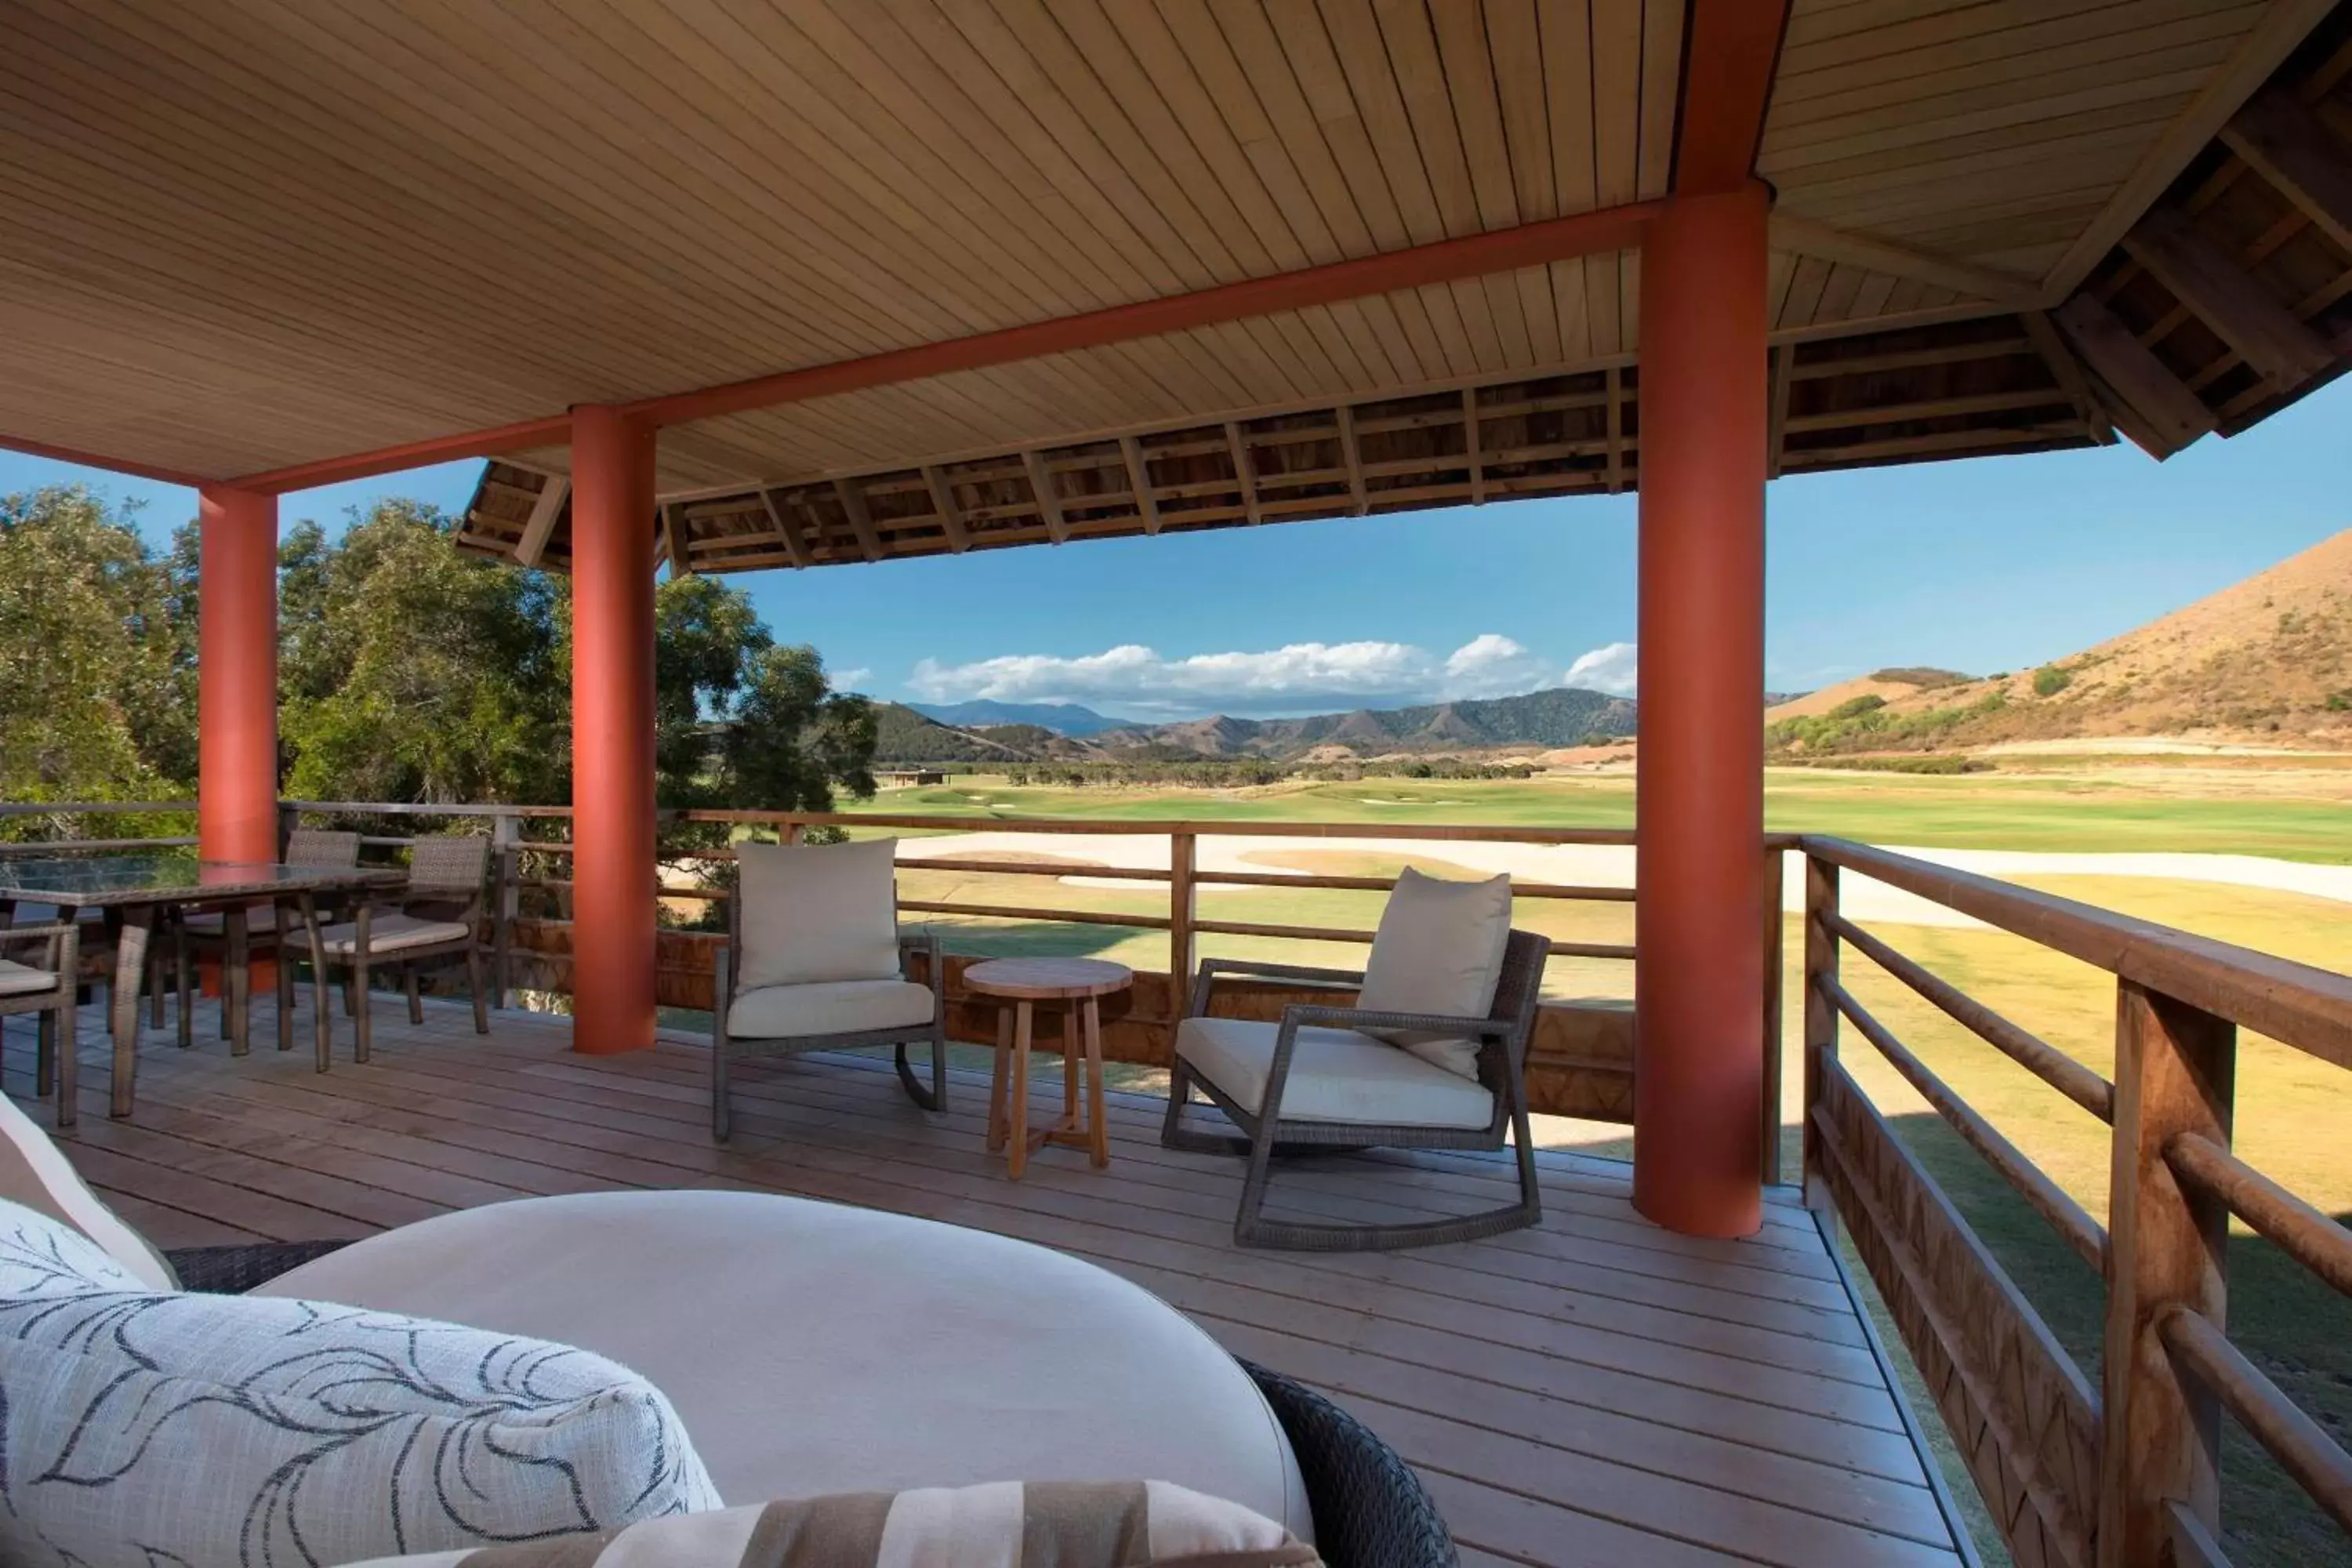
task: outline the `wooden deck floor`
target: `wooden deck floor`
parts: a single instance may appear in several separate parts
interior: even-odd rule
[[[1842,1274],[1811,1221],[1785,1190],[1772,1194],[1761,1236],[1736,1243],[1680,1239],[1643,1223],[1628,1205],[1628,1166],[1562,1152],[1543,1156],[1547,1215],[1539,1228],[1477,1243],[1396,1254],[1322,1256],[1243,1251],[1230,1242],[1239,1162],[1161,1150],[1156,1099],[1114,1097],[1114,1163],[1097,1173],[1074,1150],[1044,1151],[1017,1184],[982,1150],[983,1080],[957,1079],[950,1115],[927,1117],[905,1100],[884,1063],[848,1058],[752,1065],[739,1086],[735,1145],[721,1152],[709,1140],[703,1052],[681,1041],[616,1059],[573,1057],[562,1021],[509,1012],[478,1038],[463,1008],[430,1004],[421,1029],[379,998],[374,1061],[315,1074],[307,1049],[276,1053],[268,1004],[257,1005],[255,1053],[235,1059],[205,1026],[188,1053],[152,1032],[142,1047],[136,1117],[109,1121],[103,1026],[85,1014],[80,1125],[61,1141],[85,1174],[161,1245],[345,1237],[513,1196],[623,1187],[725,1186],[802,1194],[980,1226],[1077,1253],[1139,1282],[1193,1316],[1232,1349],[1322,1388],[1360,1415],[1422,1470],[1472,1563],[1506,1559],[1534,1564],[1957,1564],[1950,1526]],[[1424,1215],[1498,1202],[1507,1173],[1475,1156],[1322,1158],[1276,1176],[1295,1208],[1329,1216]],[[33,1031],[7,1021],[7,1090],[29,1101]]]

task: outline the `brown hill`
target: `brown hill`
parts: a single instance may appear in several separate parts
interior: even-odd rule
[[[1794,753],[1971,749],[2011,742],[2164,736],[2283,745],[2352,746],[2352,531],[2347,531],[2249,579],[2079,654],[2046,666],[1964,684],[1890,691],[1854,681],[1772,712],[1775,745]]]
[[[1890,703],[1926,689],[1943,689],[1970,682],[1971,678],[1957,672],[1924,668],[1885,669],[1806,692],[1767,708],[1767,723],[1786,719],[1826,714],[1857,698],[1874,697]]]

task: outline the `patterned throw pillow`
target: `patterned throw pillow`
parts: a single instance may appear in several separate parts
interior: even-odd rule
[[[148,1568],[162,1563],[291,1568],[407,1552],[543,1541],[720,1506],[714,1488],[666,1397],[628,1370],[579,1349],[423,1320],[301,1300],[150,1292],[76,1233],[23,1206],[0,1203],[0,1563]]]
[[[637,1525],[613,1535],[397,1559],[400,1568],[846,1568],[887,1563],[944,1568],[1320,1568],[1318,1554],[1275,1522],[1242,1507],[1160,1481],[1097,1483],[1004,1483],[779,1501]],[[352,1568],[395,1568],[394,1559]]]

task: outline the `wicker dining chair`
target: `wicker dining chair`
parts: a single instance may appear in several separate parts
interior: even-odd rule
[[[1221,975],[1271,981],[1286,987],[1357,991],[1365,982],[1361,972],[1217,959],[1202,962],[1186,1017],[1179,1026],[1162,1136],[1163,1146],[1197,1152],[1244,1153],[1248,1163],[1234,1234],[1238,1245],[1324,1251],[1385,1249],[1473,1239],[1538,1223],[1541,1206],[1524,1083],[1526,1057],[1540,995],[1549,941],[1539,933],[1511,931],[1489,1013],[1478,1018],[1368,1011],[1348,1006],[1290,1004],[1278,1024],[1218,1021],[1265,1056],[1261,1084],[1231,1071],[1221,1084],[1192,1055],[1211,1056],[1186,1037],[1195,1020],[1209,1019]],[[1492,1210],[1428,1221],[1366,1224],[1309,1224],[1266,1219],[1264,1215],[1274,1155],[1381,1148],[1495,1152],[1515,1143],[1519,1201]],[[1297,1095],[1301,1034],[1312,1031],[1307,1073],[1346,1074],[1351,1053],[1366,1068],[1438,1075],[1426,1082],[1448,1097],[1461,1096],[1470,1084],[1362,1031],[1418,1031],[1477,1040],[1477,1080],[1491,1100],[1484,1125],[1390,1120],[1308,1119],[1286,1111],[1286,1094]],[[1196,1088],[1243,1132],[1241,1140],[1184,1126],[1184,1111]]]
[[[79,989],[80,924],[68,912],[55,923],[15,927],[0,931],[0,953],[21,952],[36,942],[44,950],[32,963],[0,956],[0,1016],[38,1013],[36,1073],[37,1095],[45,1099],[56,1095],[58,1126],[71,1126],[75,1121],[77,1006]]]
[[[424,1022],[417,969],[428,962],[461,958],[465,963],[477,1034],[488,1033],[485,980],[478,931],[484,909],[489,841],[478,836],[415,839],[406,884],[388,898],[359,900],[349,919],[321,931],[319,953],[310,952],[307,937],[299,931],[286,933],[281,950],[343,972],[345,1008],[354,1018],[355,1061],[367,1062],[372,1050],[370,978],[377,967],[397,967],[403,973],[411,1025]]]
[[[212,957],[222,965],[223,979],[220,1033],[225,1039],[232,1036],[227,982],[230,959],[223,910],[184,910],[173,924],[179,1005],[179,1044],[191,1045],[195,963]],[[293,1048],[294,959],[286,950],[277,925],[278,908],[265,904],[247,910],[247,973],[239,979],[250,997],[250,966],[256,957],[276,956],[277,1044],[280,1051]],[[347,868],[356,867],[362,842],[359,833],[299,827],[289,836],[283,863],[308,868]]]

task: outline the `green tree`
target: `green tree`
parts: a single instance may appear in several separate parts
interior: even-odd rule
[[[194,721],[174,700],[168,584],[131,521],[129,510],[113,510],[84,487],[71,486],[0,497],[0,796],[17,801],[153,798],[183,788],[194,747]]]

